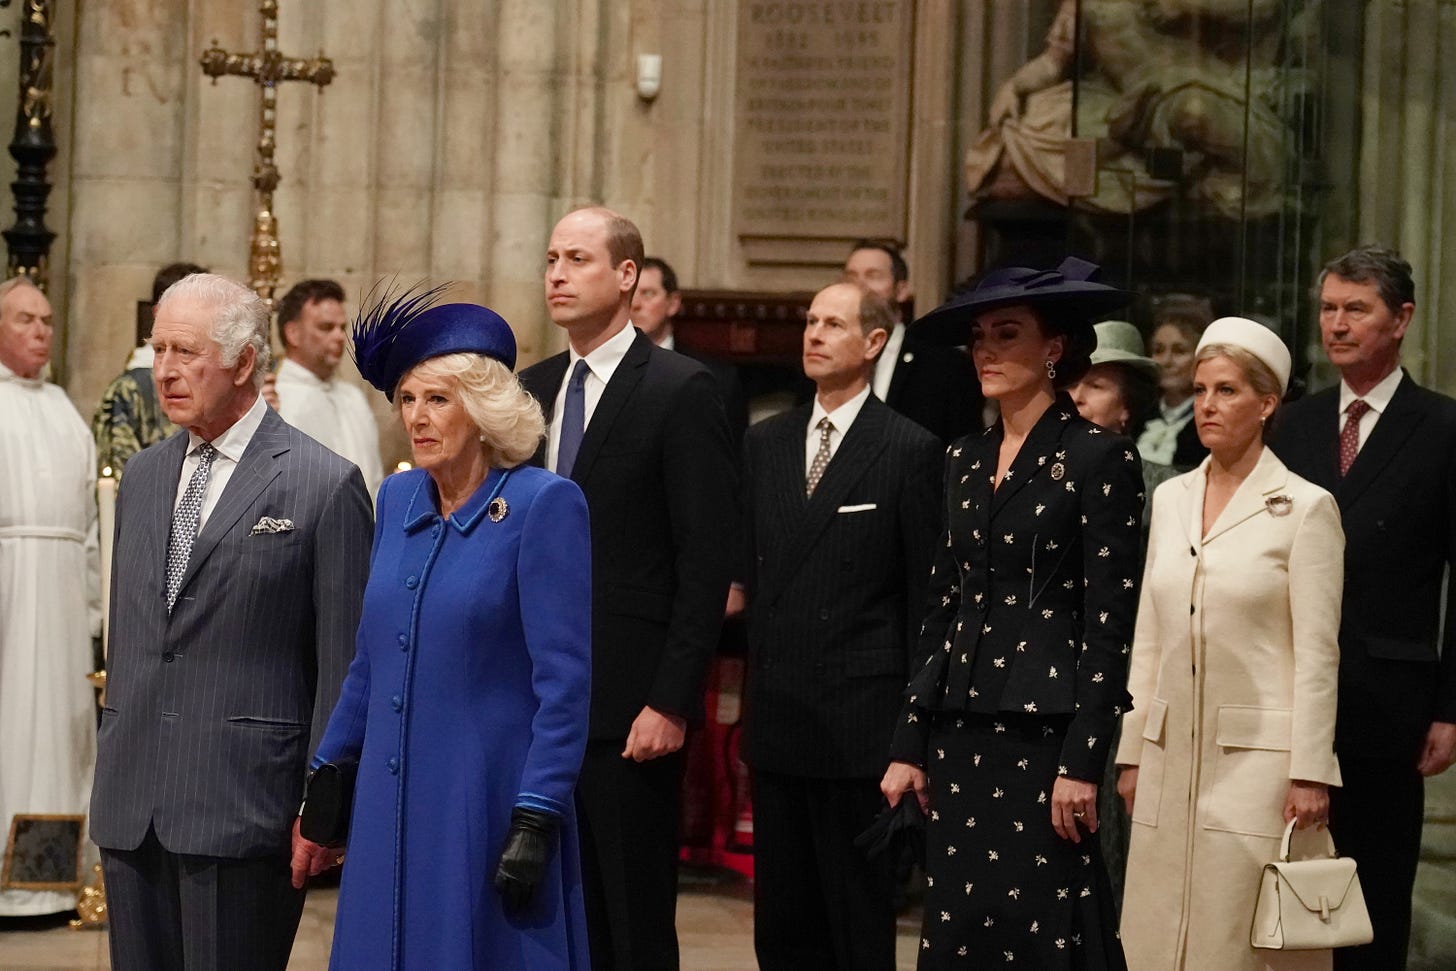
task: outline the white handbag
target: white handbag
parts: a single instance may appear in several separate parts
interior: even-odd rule
[[[1353,858],[1337,858],[1332,836],[1324,829],[1326,848],[1324,858],[1289,860],[1294,826],[1293,820],[1285,828],[1278,860],[1264,865],[1251,928],[1250,943],[1255,948],[1287,950],[1314,950],[1367,944],[1373,940],[1373,932]]]

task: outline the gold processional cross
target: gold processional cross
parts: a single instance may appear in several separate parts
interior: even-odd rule
[[[273,157],[276,144],[276,85],[283,81],[306,81],[323,88],[334,79],[334,63],[322,54],[311,59],[287,58],[278,52],[277,33],[279,0],[262,0],[259,7],[263,20],[261,51],[245,54],[231,53],[219,48],[216,38],[200,59],[203,71],[216,82],[218,76],[233,75],[253,79],[262,89],[255,164],[251,181],[256,191],[257,209],[250,239],[249,286],[272,307],[274,294],[282,275],[276,216],[273,210],[273,193],[281,180]]]

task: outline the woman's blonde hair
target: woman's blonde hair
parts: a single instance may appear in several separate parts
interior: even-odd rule
[[[545,421],[540,405],[520,384],[516,376],[501,362],[477,353],[453,353],[427,359],[409,370],[405,376],[454,379],[458,387],[462,404],[478,430],[490,465],[506,468],[517,466],[531,457],[545,435]],[[400,410],[399,395],[395,395],[395,411]]]

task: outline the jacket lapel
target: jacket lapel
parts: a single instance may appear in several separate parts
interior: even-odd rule
[[[179,596],[215,549],[221,539],[229,533],[243,514],[282,470],[276,459],[290,450],[287,426],[271,408],[266,410],[263,421],[253,436],[212,512],[193,543],[186,571],[179,587]]]
[[[996,488],[991,501],[991,517],[994,518],[1013,496],[1034,478],[1058,464],[1057,447],[1063,432],[1077,412],[1068,397],[1060,395],[1039,419],[1023,443],[1006,475]],[[994,475],[999,454],[992,457],[990,474]],[[996,439],[998,447],[1004,438],[1004,431]]]
[[[1407,373],[1399,383],[1389,405],[1380,417],[1365,444],[1359,451],[1347,475],[1338,481],[1337,487],[1333,490],[1342,510],[1347,509],[1394,460],[1407,441],[1426,417],[1415,405],[1415,385]],[[1338,431],[1334,440],[1338,443]]]
[[[587,426],[571,474],[572,480],[580,484],[586,479],[604,441],[610,433],[617,418],[644,376],[653,348],[651,340],[638,331],[636,337],[607,384]]]
[[[1288,471],[1272,450],[1266,447],[1262,451],[1255,467],[1241,484],[1217,518],[1207,535],[1202,538],[1204,546],[1243,522],[1269,509],[1268,500],[1280,494],[1288,482]],[[1203,502],[1201,494],[1196,515],[1201,526]]]
[[[1191,548],[1200,553],[1203,545],[1202,512],[1206,492],[1207,472],[1210,461],[1206,456],[1193,472],[1181,480],[1185,488],[1179,508],[1185,534]],[[1151,496],[1147,501],[1151,502]]]
[[[523,385],[542,407],[544,418],[549,426],[554,409],[554,405],[564,379],[569,361],[569,353],[563,352],[545,360],[524,372],[521,377]],[[529,461],[532,466],[545,468],[548,437],[543,437],[535,453]]]
[[[813,546],[838,514],[838,508],[885,447],[884,429],[888,407],[871,395],[840,443],[814,492],[803,507],[803,513],[784,545],[783,572],[775,578],[779,585],[785,584],[797,568],[803,564]],[[803,462],[805,438],[798,438],[799,464]],[[807,416],[804,425],[794,422],[789,427],[803,429],[803,434],[808,435]],[[803,497],[803,478],[801,474],[798,489],[787,491]],[[770,590],[770,597],[777,591]]]

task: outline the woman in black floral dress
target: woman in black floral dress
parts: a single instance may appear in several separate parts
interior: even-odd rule
[[[920,647],[924,663],[910,682],[882,788],[891,804],[912,791],[928,814],[926,890],[919,968],[1125,969],[1111,895],[1095,838],[1097,791],[1117,718],[1127,706],[1126,665],[1136,608],[1143,484],[1135,445],[1082,419],[1062,389],[1085,372],[1095,340],[1089,318],[1121,304],[1127,295],[1092,281],[1096,266],[1070,258],[1055,272],[1015,268],[990,273],[975,290],[952,300],[915,325],[952,343],[970,343],[984,392],[1000,404],[1001,419],[984,433],[959,440],[949,449],[945,482],[946,533],[937,553]]]

